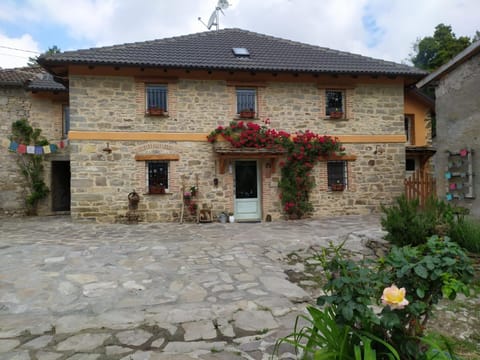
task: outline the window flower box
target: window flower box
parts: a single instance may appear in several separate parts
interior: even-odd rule
[[[329,117],[332,119],[342,119],[344,115],[344,113],[340,111],[331,111]]]
[[[240,118],[254,118],[256,113],[252,110],[241,110],[239,114]]]
[[[149,108],[148,110],[148,114],[151,116],[163,116],[164,114],[164,110],[161,108]]]
[[[151,185],[150,187],[149,185],[149,193],[152,194],[165,194],[166,191],[164,186],[155,185]]]
[[[345,185],[340,183],[340,184],[338,183],[336,184],[332,184],[331,186],[331,190],[334,191],[344,191],[345,187]]]

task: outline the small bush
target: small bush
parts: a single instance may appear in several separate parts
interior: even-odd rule
[[[388,232],[385,239],[398,246],[403,246],[410,245],[414,246],[424,244],[429,237],[433,235],[448,235],[454,223],[453,211],[449,204],[444,203],[443,201],[429,198],[424,208],[421,208],[418,200],[409,200],[403,195],[396,199],[395,205],[388,207],[382,207],[382,210],[385,215],[381,220],[382,228]]]
[[[468,219],[464,219],[466,220],[461,220],[456,223],[452,227],[450,234],[452,240],[456,242],[461,246],[467,250],[476,253],[480,253],[480,222]]]
[[[410,246],[398,247],[394,246],[385,258],[356,262],[344,258],[338,250],[334,249],[334,256],[329,260],[325,255],[319,258],[326,273],[328,281],[324,288],[327,294],[316,299],[318,305],[334,306],[335,312],[335,321],[340,325],[349,326],[352,331],[358,331],[375,336],[394,347],[402,359],[414,360],[425,359],[425,349],[421,342],[429,319],[432,315],[435,306],[441,298],[455,299],[459,292],[469,296],[470,290],[468,286],[473,277],[473,268],[469,259],[459,245],[445,237],[431,236],[424,244],[414,247]],[[382,294],[390,284],[394,284],[404,291],[404,296],[407,302],[400,307],[384,306],[380,313],[372,305],[378,305]],[[377,343],[373,345],[375,349],[385,351],[385,347]]]

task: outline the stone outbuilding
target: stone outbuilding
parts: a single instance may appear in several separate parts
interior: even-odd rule
[[[0,153],[0,214],[23,214],[25,210],[25,183],[16,163],[18,154],[8,151],[8,138],[11,134],[11,126],[13,122],[22,119],[27,119],[34,128],[40,128],[44,137],[51,143],[57,144],[67,139],[68,129],[68,92],[66,87],[54,80],[52,75],[39,66],[0,70],[0,135],[2,146]],[[39,214],[48,214],[70,211],[70,174],[68,150],[66,148],[48,155],[44,164],[45,181],[50,189],[48,197],[39,204]]]
[[[435,156],[435,172],[437,180],[437,192],[439,197],[450,202],[455,205],[467,208],[473,216],[480,218],[480,201],[477,196],[480,186],[480,126],[480,41],[477,41],[464,50],[447,63],[423,79],[416,86],[420,88],[430,86],[435,86],[436,130],[436,136],[433,141],[438,153]]]

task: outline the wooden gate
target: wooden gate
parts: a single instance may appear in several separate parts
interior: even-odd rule
[[[408,200],[417,199],[419,200],[420,206],[424,206],[428,198],[432,196],[436,198],[436,185],[435,180],[432,176],[421,171],[417,169],[412,175],[412,176],[404,180],[405,188],[405,194]]]

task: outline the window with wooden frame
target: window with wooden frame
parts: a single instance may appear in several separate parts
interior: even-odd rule
[[[152,116],[159,116],[163,115],[168,112],[168,86],[164,84],[146,84],[145,87],[146,113]]]
[[[169,161],[148,161],[146,162],[148,193],[151,194],[164,194],[168,189],[168,185]]]
[[[325,115],[332,119],[340,119],[345,118],[346,110],[346,91],[341,89],[325,89]]]
[[[241,118],[253,118],[257,117],[257,88],[236,88],[236,99],[237,105],[236,103],[237,115]]]
[[[347,161],[341,160],[332,160],[327,162],[327,170],[328,188],[333,191],[343,191],[347,187],[348,183],[348,168]]]

